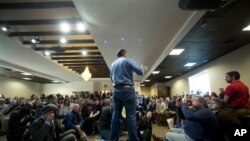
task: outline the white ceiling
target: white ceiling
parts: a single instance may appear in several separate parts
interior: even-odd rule
[[[123,48],[127,50],[129,57],[134,59],[140,64],[144,64],[148,65],[149,69],[148,73],[143,77],[136,77],[137,80],[144,80],[159,64],[192,27],[196,22],[204,13],[204,11],[197,12],[183,11],[178,8],[178,0],[73,0],[74,3],[78,11],[85,22],[108,66],[116,59],[116,52],[119,48]],[[55,79],[63,81],[79,81],[83,79],[79,75],[69,70],[68,70],[31,50],[3,35],[0,35],[0,64],[15,69],[27,71],[49,79]]]
[[[145,79],[159,64],[191,28],[204,13],[205,12],[192,12],[179,9],[178,4],[178,0],[104,0],[73,0],[74,3],[79,13],[86,23],[88,28],[104,58],[109,67],[116,58],[116,52],[119,48],[123,48],[127,50],[129,57],[135,59],[140,64],[146,64],[150,69],[143,79]],[[141,79],[138,76],[137,79]]]

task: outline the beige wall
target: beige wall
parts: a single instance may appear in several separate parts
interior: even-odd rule
[[[110,79],[106,80],[102,80],[94,81],[94,89],[93,87],[94,92],[97,91],[98,92],[103,91],[101,92],[105,91],[109,91],[108,92],[112,91],[112,84],[110,80]]]
[[[155,84],[151,86],[150,89],[150,96],[154,96],[157,95],[157,84]]]
[[[86,81],[88,82],[82,81],[79,81],[75,82],[71,82],[63,84],[44,84],[43,86],[42,93],[46,94],[44,95],[54,94],[61,93],[59,94],[66,95],[70,95],[74,94],[71,92],[76,91],[86,91],[93,92],[93,83],[95,82],[91,81]]]
[[[68,94],[69,95],[74,94],[71,92],[76,91],[88,91],[92,93],[96,91],[98,92],[106,90],[108,91],[112,90],[112,84],[110,80],[106,80],[107,79],[103,80],[97,80],[83,81],[71,82],[63,84],[44,84],[43,87],[42,92],[46,95],[51,94],[55,94],[59,93],[64,95]],[[106,87],[108,88],[104,88],[104,85],[108,86]]]
[[[175,79],[167,83],[166,84],[166,85],[171,87],[171,94],[175,95],[176,94],[181,94],[184,92],[189,92],[188,77],[204,71],[207,71],[209,75],[210,80],[211,90],[217,92],[218,94],[218,89],[221,87],[225,88],[227,84],[225,81],[225,73],[231,71],[236,70],[240,72],[242,81],[249,86],[250,86],[250,74],[249,76],[250,68],[250,44],[249,44],[231,53],[217,59],[205,65]]]
[[[148,87],[141,87],[141,93],[139,94],[143,94],[145,96],[149,97],[150,95],[150,88]]]
[[[29,81],[17,79],[5,77],[0,76],[0,94],[2,94],[6,97],[10,97],[13,98],[15,96],[23,97],[28,98],[33,94],[37,95],[35,96],[40,96],[42,88],[42,84],[36,83]]]

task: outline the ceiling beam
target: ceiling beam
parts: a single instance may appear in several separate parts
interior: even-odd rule
[[[108,66],[106,64],[102,64],[96,65],[97,64],[93,65],[78,65],[72,66],[68,66],[69,69],[75,69],[73,70],[78,69],[82,69],[80,68],[85,69],[85,67],[89,67],[90,71],[92,67],[93,68],[100,68],[104,69],[103,66]]]
[[[56,36],[71,35],[90,35],[90,33],[88,31],[84,32],[72,31],[68,33],[64,33],[60,31],[40,31],[38,32],[12,32],[8,35],[11,37],[24,36]]]
[[[12,26],[19,25],[46,25],[55,24],[59,24],[63,22],[66,22],[70,24],[75,24],[82,21],[81,19],[75,18],[72,18],[68,19],[48,19],[32,20],[11,20],[3,21],[5,20],[0,20],[0,24],[3,25],[7,25],[11,26],[12,24]]]
[[[21,3],[0,3],[0,10],[15,9],[43,9],[60,8],[75,8],[74,4],[72,3],[74,2],[25,2]]]
[[[97,59],[94,60],[90,60],[86,59],[85,60],[81,60],[71,61],[58,61],[58,63],[63,63],[65,64],[69,63],[67,64],[73,63],[77,63],[90,62],[103,62],[101,61],[106,62],[102,59],[95,60]]]
[[[98,56],[98,57],[93,56],[91,57],[53,57],[50,59],[55,60],[62,60],[75,59],[103,59],[103,57],[102,56]]]
[[[62,50],[83,50],[90,51],[88,50],[95,51],[95,50],[98,51],[98,48],[95,46],[86,46],[86,47],[37,47],[33,50],[38,51],[43,51],[47,50],[50,51],[54,51],[59,49],[60,51],[60,48],[62,48]]]
[[[90,43],[95,43],[94,40],[90,39],[86,40],[67,40],[67,43],[65,44],[75,44]],[[41,40],[40,43],[37,44],[61,44],[59,40]],[[30,41],[23,41],[24,46],[25,45],[27,45],[34,44]]]
[[[75,64],[63,64],[63,66],[75,67],[73,66],[78,67],[89,65],[97,66],[95,65],[107,65],[104,63],[95,63],[87,62],[89,63]]]
[[[70,52],[68,53],[53,53],[50,55],[55,56],[63,56],[66,55],[64,56],[71,55],[82,55],[82,53],[80,52]],[[101,53],[99,52],[87,52],[87,55],[101,55]]]

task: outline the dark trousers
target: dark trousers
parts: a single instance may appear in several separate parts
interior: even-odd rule
[[[113,110],[111,132],[111,141],[117,141],[119,140],[120,124],[121,118],[121,114],[123,106],[125,107],[126,112],[127,126],[128,130],[129,140],[134,141],[139,141],[138,137],[137,136],[137,131],[136,112],[136,96],[135,91],[133,87],[129,88],[124,87],[120,87],[118,88],[114,88],[113,91]]]
[[[22,138],[20,137],[10,136],[6,136],[7,140],[8,141],[21,141]]]

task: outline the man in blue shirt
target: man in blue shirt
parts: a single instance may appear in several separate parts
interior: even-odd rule
[[[120,49],[117,53],[117,55],[118,59],[112,63],[110,75],[111,75],[111,80],[113,83],[114,88],[113,91],[113,111],[111,127],[111,140],[114,141],[118,141],[119,139],[120,123],[121,116],[121,112],[124,105],[125,106],[127,122],[128,133],[129,135],[129,140],[134,141],[139,141],[138,137],[137,136],[136,115],[136,96],[135,91],[133,85],[134,85],[133,78],[133,72],[134,72],[138,75],[143,75],[145,70],[147,70],[147,66],[143,65],[139,66],[134,60],[127,58],[127,54],[125,49]]]
[[[187,99],[183,97],[182,102],[181,109],[186,119],[184,127],[184,129],[178,128],[171,128],[170,131],[165,134],[165,140],[172,141],[212,141],[216,140],[217,132],[217,120],[214,114],[207,108],[206,107],[206,102],[204,98],[205,97],[197,96],[193,96],[192,99],[192,107],[189,107],[187,103]]]

